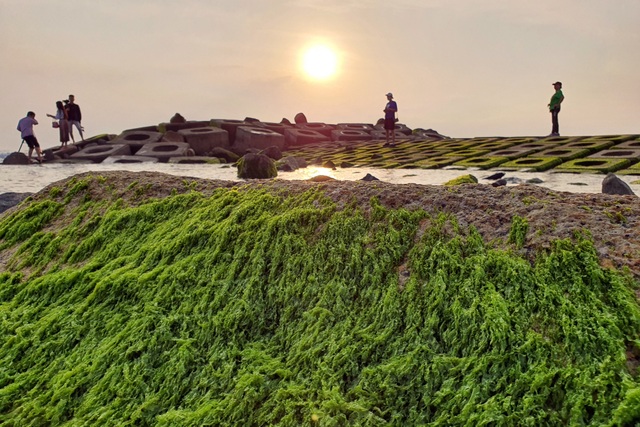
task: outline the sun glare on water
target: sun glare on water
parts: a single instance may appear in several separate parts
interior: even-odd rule
[[[315,45],[305,49],[302,59],[302,67],[307,76],[319,80],[324,80],[334,76],[337,70],[337,57],[334,51],[326,45]]]

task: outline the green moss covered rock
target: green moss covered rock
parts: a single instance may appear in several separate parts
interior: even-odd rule
[[[449,186],[454,186],[464,184],[477,184],[478,182],[477,178],[470,174],[466,174],[468,175],[463,175],[461,176],[444,183],[444,185]]]

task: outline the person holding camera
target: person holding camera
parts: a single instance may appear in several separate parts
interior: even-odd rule
[[[82,117],[81,112],[79,105],[75,104],[75,99],[74,95],[69,95],[69,100],[65,100],[66,106],[65,108],[67,112],[69,124],[69,131],[71,139],[75,145],[75,140],[73,134],[73,126],[76,126],[80,134],[82,141],[84,141],[83,133],[83,129],[81,125],[81,121]]]
[[[397,104],[393,99],[393,94],[390,92],[386,94],[386,96],[388,101],[384,109],[385,116],[384,121],[384,127],[386,134],[386,142],[384,146],[395,147],[395,127],[396,119],[395,115],[398,109]],[[389,141],[391,135],[392,142]]]
[[[30,161],[34,148],[37,154],[37,159],[40,164],[42,161],[42,154],[40,146],[38,141],[34,133],[33,126],[38,125],[38,121],[35,118],[35,112],[29,111],[26,116],[19,121],[17,126],[17,130],[20,131],[22,139],[26,142],[29,148],[29,152],[28,157]]]

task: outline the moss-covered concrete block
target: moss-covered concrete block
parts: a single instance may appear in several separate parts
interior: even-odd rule
[[[506,157],[493,157],[485,156],[483,157],[475,157],[462,160],[456,162],[453,164],[457,166],[472,167],[477,167],[482,169],[486,169],[498,166],[510,160]]]
[[[504,163],[499,166],[502,168],[529,169],[540,172],[548,170],[553,168],[563,162],[563,160],[559,158],[549,157],[526,157],[524,158],[516,159]]]
[[[581,159],[577,159],[566,162],[557,167],[555,170],[561,172],[576,172],[599,173],[603,173],[614,172],[625,168],[631,164],[630,159],[612,159],[585,158]]]

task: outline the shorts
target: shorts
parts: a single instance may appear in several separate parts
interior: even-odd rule
[[[384,123],[384,129],[389,130],[395,130],[395,118],[385,118]]]
[[[40,146],[35,136],[33,135],[28,135],[30,136],[26,136],[23,138],[24,140],[27,144],[30,149],[39,148]]]

